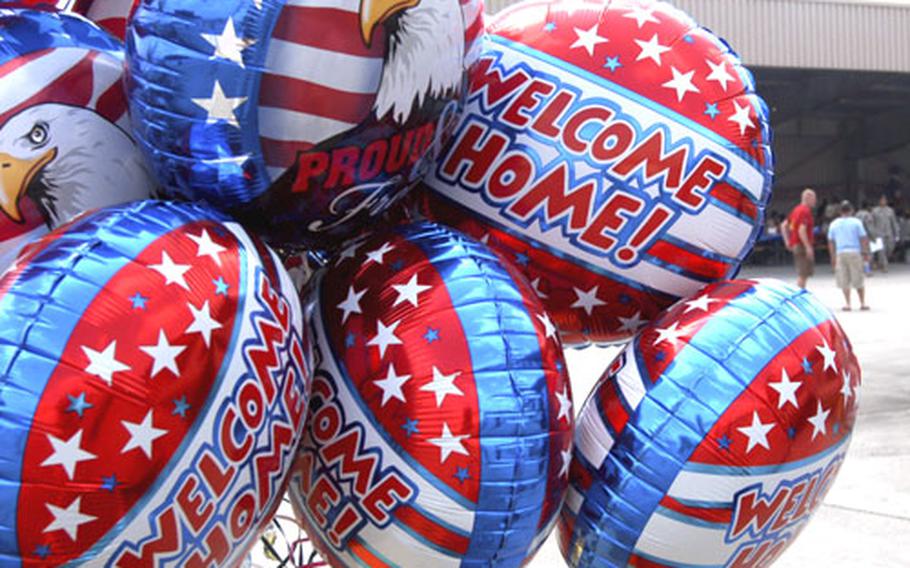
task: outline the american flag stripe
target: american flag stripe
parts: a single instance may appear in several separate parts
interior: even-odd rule
[[[732,550],[725,543],[726,528],[691,524],[680,519],[654,513],[650,518],[640,540],[636,544],[635,553],[654,562],[660,562],[659,566],[721,566],[725,565]],[[680,547],[679,542],[685,542],[686,546]],[[662,560],[672,558],[672,562]]]
[[[294,7],[290,6],[283,9],[282,16],[272,34],[273,38],[287,41],[300,45],[331,52],[366,58],[382,58],[385,51],[385,38],[381,32],[375,34],[370,46],[365,45],[359,33],[354,33],[360,28],[360,19],[359,12],[330,8]]]
[[[647,250],[648,254],[667,263],[684,265],[688,272],[696,276],[714,280],[721,279],[729,275],[734,266],[729,263],[718,261],[685,249],[665,240],[658,240]]]
[[[335,89],[354,93],[375,94],[379,84],[382,67],[382,58],[363,57],[327,51],[278,39],[271,39],[265,63],[266,70],[271,74],[300,79],[311,82],[318,82]]]
[[[712,251],[728,257],[739,257],[744,249],[750,242],[755,229],[753,224],[748,223],[715,205],[709,204],[697,215],[681,215],[669,228],[666,234],[699,247],[701,243],[709,244]]]
[[[394,546],[386,545],[382,547],[383,559],[391,566],[419,566],[447,568],[456,568],[461,566],[462,558],[454,553],[446,553],[442,547],[438,547],[421,535],[397,523],[393,523],[384,528],[380,529],[368,522],[363,529],[359,532],[358,537],[363,543],[388,543],[395,542]]]
[[[732,511],[732,507],[702,506],[695,506],[691,504],[686,504],[668,495],[661,500],[660,506],[679,514],[689,516],[702,521],[710,523],[722,523],[727,524],[731,521]]]
[[[338,120],[309,113],[293,111],[271,107],[265,107],[260,110],[259,116],[260,124],[260,135],[270,139],[290,142],[295,141],[305,142],[313,144],[322,139],[316,134],[309,136],[299,136],[303,133],[343,132],[357,124]]]
[[[35,60],[43,57],[54,50],[50,48],[39,50],[16,57],[5,62],[0,67],[0,78],[2,78],[19,68],[29,64]]]
[[[463,555],[467,552],[470,541],[468,537],[450,530],[436,521],[425,516],[417,509],[408,505],[403,505],[394,511],[394,516],[399,522],[431,543],[435,546],[459,555]]]
[[[595,468],[599,469],[613,445],[614,439],[596,406],[589,404],[584,407],[579,417],[576,432],[575,445],[577,449]]]
[[[759,207],[754,200],[750,197],[748,193],[737,189],[725,182],[719,182],[715,184],[710,193],[711,197],[729,206],[752,220],[758,220],[760,214]]]
[[[351,554],[356,557],[359,562],[370,568],[389,568],[390,564],[381,559],[378,554],[371,550],[358,538],[353,538],[347,546]]]
[[[356,123],[363,119],[366,109],[370,108],[374,99],[373,95],[345,91],[329,88],[322,84],[276,75],[263,75],[261,86],[260,105],[277,111],[284,110],[301,112],[349,123]],[[298,95],[304,91],[310,96],[302,97]]]
[[[619,390],[623,397],[626,405],[632,413],[636,410],[647,392],[648,386],[643,379],[643,375],[638,365],[637,357],[633,356],[628,356],[623,358],[625,362],[624,366],[616,373],[616,380]]]
[[[4,122],[12,115],[32,100],[36,100],[48,86],[55,83],[70,70],[85,60],[89,50],[81,48],[59,48],[52,50],[43,50],[41,56],[28,61],[26,65],[20,65],[15,61],[11,63],[13,70],[3,76],[3,81],[20,87],[16,89],[5,89],[0,92],[0,109],[11,109],[0,115],[0,123]]]

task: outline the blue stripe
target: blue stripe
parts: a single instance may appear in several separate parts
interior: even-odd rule
[[[481,471],[479,495],[471,541],[462,566],[521,566],[537,533],[542,505],[545,501],[549,466],[549,411],[548,390],[541,357],[539,337],[520,290],[492,252],[480,243],[437,225],[423,223],[400,230],[420,247],[443,278],[468,342],[479,404]]]
[[[154,202],[141,202],[108,209],[87,217],[72,226],[56,240],[37,254],[15,279],[7,293],[0,298],[0,310],[5,322],[0,331],[0,428],[4,442],[0,447],[0,502],[17,505],[23,456],[37,406],[74,329],[97,294],[118,271],[128,264],[155,240],[179,226],[205,218],[213,218],[211,213],[199,217],[205,210],[186,205],[176,206]],[[16,514],[17,506],[6,506],[0,522],[0,559],[4,561],[19,557]]]
[[[0,66],[24,55],[47,49],[60,48],[81,48],[104,52],[121,60],[124,58],[123,46],[117,39],[82,17],[69,14],[25,9],[14,9],[10,15],[0,15],[0,39]]]
[[[851,436],[848,434],[832,446],[810,457],[795,461],[772,465],[762,466],[721,466],[689,462],[683,467],[683,471],[728,476],[771,475],[791,471],[822,461],[829,456],[841,450],[844,445],[849,442]]]
[[[679,353],[641,403],[629,427],[624,430],[599,471],[593,473],[596,479],[606,480],[605,484],[597,482],[586,494],[575,527],[573,540],[583,551],[576,566],[625,566],[642,531],[683,466],[720,417],[748,386],[765,366],[802,334],[830,319],[830,313],[809,294],[777,281],[763,281],[731,301],[714,315]],[[693,396],[693,377],[705,377],[697,382],[697,396]],[[621,488],[621,496],[610,489],[603,490],[604,485]]]

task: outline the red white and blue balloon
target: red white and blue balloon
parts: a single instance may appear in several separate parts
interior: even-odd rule
[[[472,72],[468,106],[454,139],[428,180],[431,216],[481,239],[518,263],[538,291],[567,344],[624,340],[675,300],[693,294],[709,282],[733,276],[758,235],[773,175],[767,108],[755,92],[752,77],[725,43],[668,3],[619,0],[610,2],[529,1],[500,12],[490,23],[479,63]]]
[[[381,214],[423,176],[443,138],[455,124],[473,48],[482,31],[482,0],[384,0],[294,1],[220,0],[215,2],[166,0],[143,3],[134,14],[128,36],[130,98],[135,128],[168,192],[202,200],[229,212],[275,244],[329,246],[360,231],[370,218]]]
[[[124,54],[122,45],[89,21],[74,15],[20,8],[0,8],[0,271],[9,266],[24,245],[86,210],[149,197],[155,186],[140,152],[131,138],[126,103],[122,83]]]
[[[527,282],[482,244],[442,226],[426,223],[400,227],[348,248],[314,282],[313,324],[317,360],[309,422],[289,491],[299,517],[324,557],[333,566],[400,566],[519,565],[534,553],[552,528],[568,482],[573,422],[571,394],[557,332]]]
[[[692,299],[679,303],[642,331],[616,359],[584,405],[579,416],[569,494],[560,515],[559,536],[562,553],[571,566],[769,566],[796,537],[822,501],[843,462],[854,425],[861,380],[860,369],[849,342],[832,313],[811,294],[778,281],[739,281],[716,283]]]
[[[61,565],[66,563],[119,566],[178,566],[233,565],[243,558],[283,493],[306,412],[312,365],[295,288],[273,253],[218,213],[197,206],[145,201],[90,213],[55,231],[26,250],[17,265],[0,279],[0,470],[0,554],[5,565]]]

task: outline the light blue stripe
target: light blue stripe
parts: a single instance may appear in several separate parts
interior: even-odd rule
[[[792,471],[823,460],[827,457],[841,450],[843,446],[849,442],[850,438],[849,433],[832,446],[810,457],[796,461],[779,464],[763,466],[720,466],[691,462],[687,462],[682,471],[728,476],[739,476],[768,475]]]

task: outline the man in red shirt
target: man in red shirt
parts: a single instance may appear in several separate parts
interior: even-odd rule
[[[802,192],[801,203],[792,210],[787,219],[788,226],[787,243],[788,249],[794,254],[794,261],[797,273],[797,283],[800,288],[805,288],[809,277],[813,275],[815,262],[814,251],[814,221],[812,211],[816,204],[817,199],[816,194],[812,189],[807,188]]]

